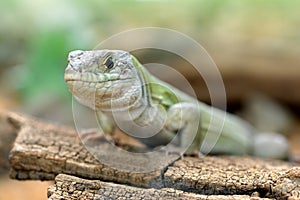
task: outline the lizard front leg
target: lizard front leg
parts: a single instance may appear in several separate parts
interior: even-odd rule
[[[200,120],[200,111],[197,104],[185,102],[181,102],[173,105],[168,109],[167,118],[165,126],[166,130],[174,132],[176,135],[177,144],[181,149],[185,150],[185,154],[199,154],[200,150],[201,143]]]
[[[82,141],[85,142],[89,140],[98,140],[105,139],[109,141],[114,141],[112,137],[111,137],[113,132],[115,128],[115,126],[113,122],[110,118],[100,111],[98,111],[97,110],[96,115],[98,126],[98,128],[94,128],[82,131],[80,134]]]

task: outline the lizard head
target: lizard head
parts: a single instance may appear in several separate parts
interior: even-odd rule
[[[85,51],[77,50],[69,53],[68,60],[68,65],[65,71],[64,78],[71,92],[79,102],[95,110],[109,111],[113,109],[121,109],[133,105],[141,97],[142,93],[140,76],[138,75],[138,71],[134,63],[134,58],[128,52],[119,50],[101,50]]]

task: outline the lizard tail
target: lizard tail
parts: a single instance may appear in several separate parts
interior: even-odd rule
[[[266,158],[279,159],[287,159],[289,155],[289,143],[288,141],[282,134],[273,132],[260,132],[262,133],[258,133],[254,134],[253,146],[253,150],[252,154],[255,156]]]

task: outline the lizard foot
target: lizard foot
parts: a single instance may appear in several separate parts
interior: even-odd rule
[[[83,143],[90,141],[96,142],[95,141],[101,142],[105,142],[116,143],[116,138],[108,134],[101,133],[98,129],[94,128],[95,129],[87,129],[79,133],[81,139]]]
[[[204,156],[200,151],[194,151],[190,153],[186,153],[183,155],[193,157],[200,158]]]
[[[153,150],[161,153],[165,153],[167,155],[165,156],[172,155],[178,155],[178,157],[183,158],[183,154],[184,155],[178,148],[175,147],[177,146],[167,146],[169,147],[162,146],[158,146],[153,149]]]

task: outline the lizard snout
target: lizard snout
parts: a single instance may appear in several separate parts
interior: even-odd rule
[[[68,60],[78,57],[81,57],[79,56],[83,55],[84,51],[80,50],[76,50],[72,51],[69,53]]]

